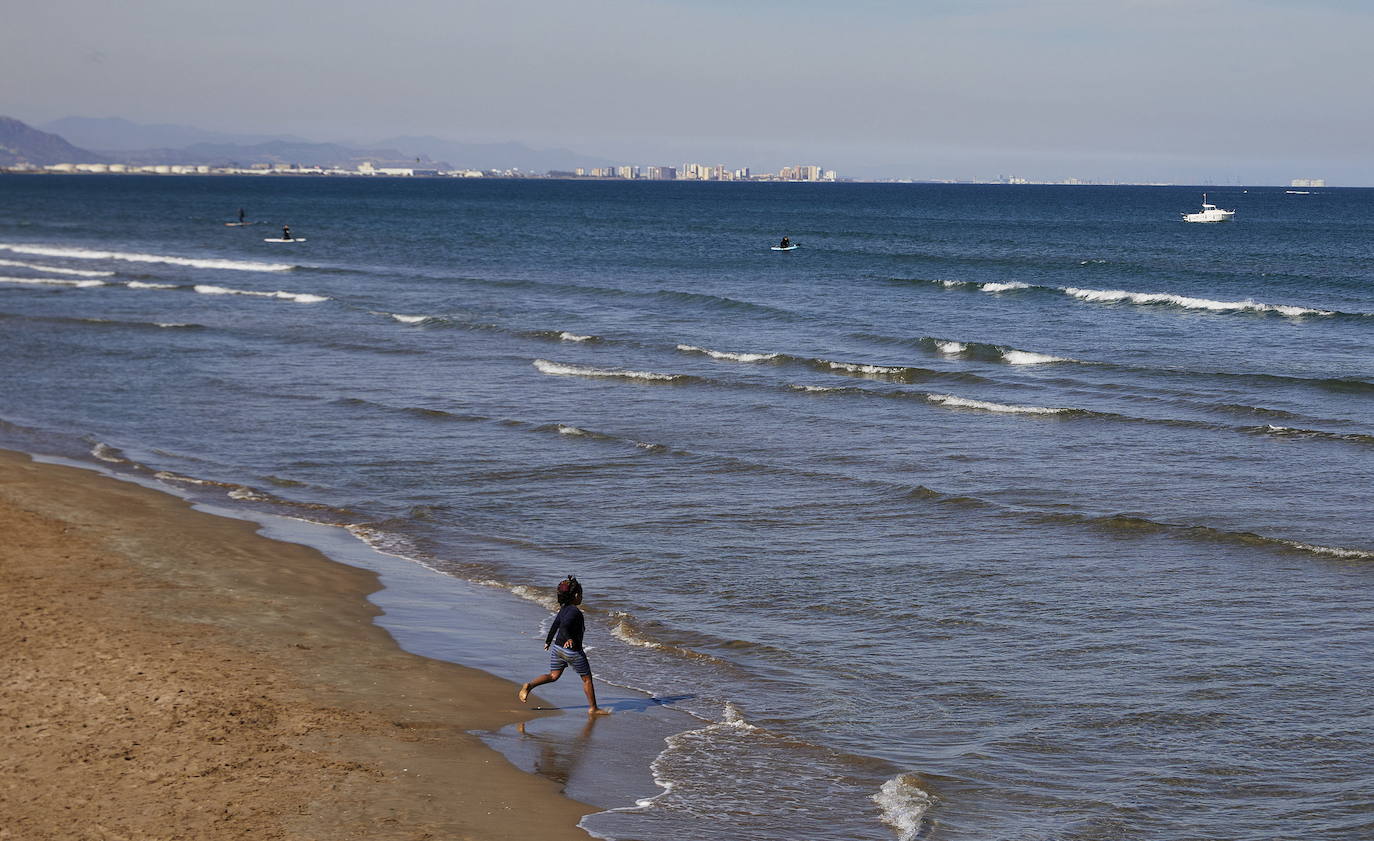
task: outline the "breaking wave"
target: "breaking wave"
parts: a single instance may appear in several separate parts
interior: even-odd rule
[[[934,802],[933,796],[921,787],[917,777],[905,774],[886,781],[871,799],[880,807],[882,820],[894,829],[899,841],[914,841],[919,833],[925,816]]]
[[[32,278],[10,277],[0,277],[0,282],[20,284],[78,287],[91,287],[108,285],[106,281],[90,279],[86,280],[73,280],[58,278]]]
[[[274,298],[289,300],[299,303],[317,303],[330,300],[328,297],[303,293],[294,293],[282,291],[262,292],[236,289],[214,285],[196,284],[193,288],[196,293],[211,295],[238,295]]]
[[[156,263],[201,268],[246,271],[285,271],[294,268],[293,264],[271,263],[213,258],[190,258],[166,255],[96,250],[91,249],[27,244],[0,243],[0,249],[31,255],[64,258]]]
[[[704,355],[716,359],[748,363],[778,360],[783,355],[776,353],[754,353],[718,351],[679,343],[676,348],[680,352]]]
[[[960,288],[991,293],[1018,291],[1051,292],[1090,302],[1111,304],[1120,303],[1172,306],[1177,308],[1219,312],[1246,312],[1281,315],[1287,317],[1316,316],[1367,316],[1369,313],[1349,313],[1302,306],[1264,303],[1248,299],[1240,301],[1222,301],[1163,292],[1136,292],[1125,290],[1107,290],[1072,287],[1059,287],[1030,284],[1018,281],[996,282],[959,281],[942,280],[933,282],[947,288]]]
[[[82,270],[5,260],[0,260],[0,266],[23,268],[44,272],[86,277],[103,277],[112,276],[116,272],[110,271]]]
[[[963,398],[952,395],[938,394],[930,394],[925,397],[931,402],[950,407],[974,409],[1000,413],[1027,414],[1057,414],[1074,411],[1070,409],[1013,405]]]
[[[555,362],[543,359],[536,359],[532,363],[536,369],[545,374],[557,376],[574,376],[600,378],[614,378],[653,382],[678,383],[699,382],[700,378],[688,375],[617,369],[596,368]]]

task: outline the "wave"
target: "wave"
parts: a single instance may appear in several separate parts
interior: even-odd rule
[[[106,281],[90,279],[86,280],[73,280],[57,278],[32,278],[10,277],[0,277],[0,282],[33,285],[43,285],[77,287],[92,287],[108,285]]]
[[[680,352],[704,355],[716,359],[749,363],[771,361],[780,359],[784,355],[777,353],[757,353],[718,351],[685,344],[677,344],[676,349]]]
[[[575,376],[601,378],[615,378],[654,382],[678,383],[701,382],[700,378],[681,374],[670,374],[622,369],[607,369],[561,363],[543,359],[535,359],[532,363],[536,369],[545,374],[557,376]]]
[[[1141,305],[1165,305],[1179,308],[1217,312],[1248,312],[1264,314],[1275,314],[1287,317],[1318,316],[1348,316],[1367,317],[1370,313],[1349,313],[1302,306],[1264,303],[1249,299],[1241,301],[1223,301],[1164,292],[1140,292],[1037,285],[1017,281],[999,282],[956,281],[931,281],[947,288],[961,288],[989,293],[999,293],[1028,290],[1034,292],[1052,292],[1088,302],[1109,304],[1126,303]]]
[[[431,320],[435,317],[426,315],[409,315],[394,313],[389,313],[390,317],[400,322],[408,324],[417,324],[426,322]]]
[[[1083,411],[1062,408],[1010,405],[958,397],[953,395],[937,394],[926,395],[926,399],[934,403],[951,407],[975,409],[1001,413],[1030,414],[1057,414],[1075,411]]]
[[[1346,393],[1374,391],[1374,382],[1349,378],[1321,377],[1306,377],[1258,372],[1205,370],[1164,367],[1053,356],[990,343],[944,339],[936,337],[902,338],[867,332],[849,334],[854,339],[891,346],[920,348],[944,357],[955,356],[983,361],[1017,364],[1036,364],[1044,362],[1070,363],[1099,369],[1149,374],[1154,376],[1228,380],[1253,384],[1276,385],[1292,385]],[[1217,405],[1219,410],[1300,417],[1292,413],[1234,404]],[[1183,392],[1167,389],[1155,393],[1197,395],[1194,389]],[[1133,388],[1140,389],[1140,383],[1133,383]]]
[[[7,260],[0,260],[0,266],[22,268],[51,273],[88,277],[105,277],[115,275],[113,271],[82,270],[36,264]]]
[[[0,243],[0,249],[19,253],[61,258],[115,260],[133,262],[157,263],[198,268],[251,271],[286,271],[294,268],[293,264],[272,263],[214,258],[190,258],[166,255],[96,250],[82,248],[49,246],[33,244]]]
[[[131,289],[173,289],[182,288],[177,284],[158,283],[139,281],[128,281],[125,285]]]
[[[885,782],[871,799],[879,806],[882,820],[894,829],[899,841],[914,841],[918,836],[925,816],[935,801],[933,796],[920,786],[919,780],[915,775],[903,774]]]
[[[312,294],[287,292],[283,291],[265,292],[235,289],[226,287],[202,284],[196,284],[193,288],[196,293],[211,295],[238,295],[284,299],[300,303],[317,303],[331,300],[327,297]]]
[[[1196,524],[1172,523],[1129,514],[1094,515],[1090,514],[1023,512],[1041,522],[1060,522],[1087,525],[1107,530],[1137,533],[1161,533],[1199,541],[1226,543],[1353,560],[1374,560],[1374,550],[1322,545],[1250,532],[1234,531]]]
[[[1252,300],[1238,301],[1222,301],[1178,295],[1169,293],[1141,293],[1122,290],[1101,290],[1066,287],[1058,290],[1069,296],[1092,302],[1105,303],[1127,302],[1139,305],[1163,304],[1188,309],[1215,311],[1246,311],[1262,313],[1277,313],[1288,317],[1307,316],[1335,316],[1338,312],[1298,306],[1261,303]]]
[[[1241,431],[1287,439],[1317,439],[1339,441],[1362,444],[1374,444],[1374,435],[1358,433],[1346,433],[1290,427],[1269,424],[1264,426],[1242,427]]]

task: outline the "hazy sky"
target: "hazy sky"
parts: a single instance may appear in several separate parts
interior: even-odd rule
[[[0,113],[36,123],[71,115],[189,124],[216,130],[296,134],[318,140],[374,140],[398,134],[429,134],[469,141],[518,140],[537,147],[559,146],[635,164],[706,162],[771,169],[785,163],[815,163],[847,173],[943,177],[996,176],[1281,183],[1296,177],[1326,177],[1332,184],[1373,185],[1374,0],[908,0],[793,0],[394,0],[384,3],[128,0],[16,0],[0,17]]]

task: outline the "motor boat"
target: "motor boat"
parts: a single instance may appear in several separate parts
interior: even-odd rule
[[[1204,192],[1201,211],[1193,213],[1183,213],[1183,220],[1187,222],[1224,222],[1231,221],[1235,214],[1235,210],[1223,210],[1207,202],[1207,196]]]

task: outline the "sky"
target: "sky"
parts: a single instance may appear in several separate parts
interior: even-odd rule
[[[629,164],[720,163],[763,171],[801,162],[863,177],[1085,179],[1141,182],[1278,184],[1297,178],[1326,178],[1331,185],[1374,186],[1374,96],[1374,0],[844,0],[391,0],[387,3],[128,0],[47,0],[8,4],[0,29],[0,113],[36,124],[66,116],[121,117],[138,122],[184,124],[222,131],[297,135],[320,141],[373,141],[398,135],[432,135],[468,142],[519,141],[538,148],[563,147]]]

